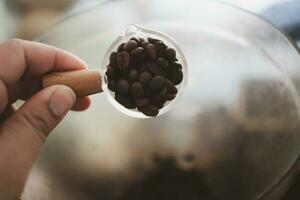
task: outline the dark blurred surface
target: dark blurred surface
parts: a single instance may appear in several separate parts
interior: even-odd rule
[[[292,0],[294,1],[289,1],[273,6],[272,6],[263,12],[262,15],[263,16],[269,20],[278,27],[280,28],[290,35],[294,40],[299,42],[300,38],[300,16],[299,12],[300,8],[300,1],[298,0]],[[291,187],[287,193],[284,199],[285,200],[296,200],[300,199],[300,173],[299,173]]]
[[[275,25],[282,29],[287,33],[294,39],[299,42],[300,38],[300,16],[299,12],[300,8],[300,1],[298,0],[290,0],[292,1],[287,1],[270,7],[263,12],[262,15],[263,16],[269,20]]]
[[[299,173],[295,180],[293,184],[287,193],[284,199],[282,200],[299,200],[300,198],[300,175]]]

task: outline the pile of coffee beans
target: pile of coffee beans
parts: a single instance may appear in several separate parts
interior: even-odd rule
[[[177,91],[176,85],[179,85],[183,79],[182,65],[178,61],[176,57],[176,52],[173,48],[169,48],[163,41],[153,38],[147,38],[147,40],[140,38],[132,38],[126,42],[119,45],[117,51],[110,54],[110,60],[107,69],[106,74],[108,82],[108,88],[115,93],[115,99],[126,108],[138,110],[147,116],[157,116],[159,112],[159,109],[163,108],[166,102],[172,100],[176,97]]]

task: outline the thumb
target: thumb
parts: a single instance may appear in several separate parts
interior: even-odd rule
[[[7,189],[12,190],[10,194],[17,194],[22,192],[26,179],[43,143],[48,135],[64,117],[74,104],[76,99],[75,95],[71,89],[65,86],[52,86],[41,91],[32,97],[16,112],[11,116],[0,126],[0,176],[2,180],[0,183],[0,192],[9,192]],[[21,184],[16,186],[16,183],[20,183]]]

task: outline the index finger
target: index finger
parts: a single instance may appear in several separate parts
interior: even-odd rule
[[[31,42],[17,39],[14,39],[10,41],[0,45],[0,79],[6,84],[12,84],[18,82],[25,73],[31,76],[40,76],[51,71],[57,71],[78,70],[86,68],[86,64],[75,56],[63,50],[47,45],[35,42]]]

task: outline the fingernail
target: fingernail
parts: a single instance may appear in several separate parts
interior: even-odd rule
[[[72,91],[72,90],[66,87],[62,87],[53,92],[49,102],[49,107],[52,113],[57,117],[61,117],[66,113],[72,108],[74,104],[76,99],[75,95]]]

